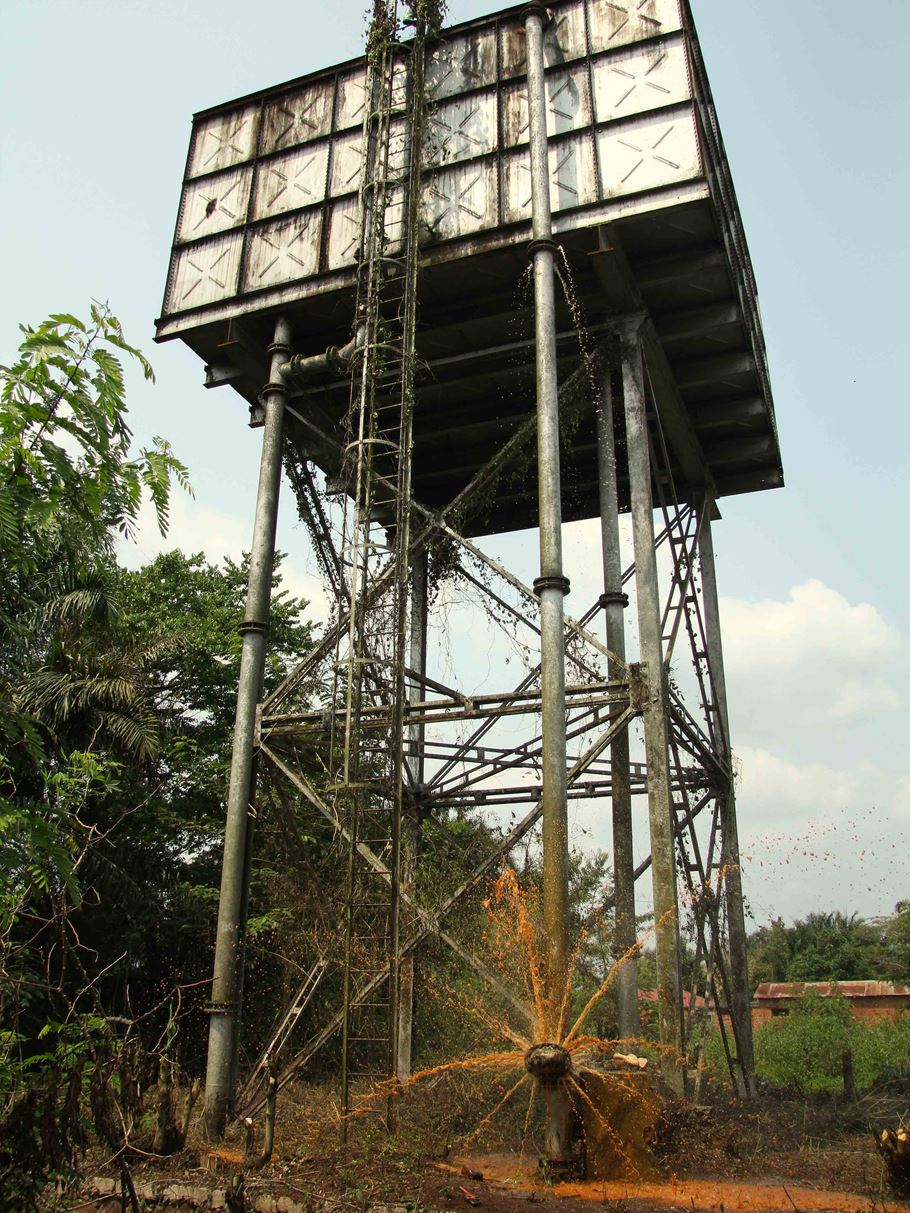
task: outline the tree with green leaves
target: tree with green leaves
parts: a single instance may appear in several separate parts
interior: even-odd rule
[[[144,495],[152,500],[162,532],[166,529],[172,483],[188,488],[187,471],[163,438],[133,454],[126,414],[123,357],[136,364],[146,379],[154,379],[151,367],[140,352],[126,342],[120,324],[106,306],[92,305],[89,324],[67,314],[55,315],[35,328],[23,326],[17,361],[0,369],[0,742],[8,775],[15,780],[17,753],[30,761],[39,742],[18,694],[23,675],[43,658],[48,628],[54,621],[81,621],[98,609],[118,536],[133,534]]]
[[[866,922],[855,913],[849,915],[836,911],[816,911],[788,927],[780,919],[755,931],[749,941],[751,979],[755,985],[765,981],[788,982],[839,981],[872,979],[910,981],[910,971],[907,966],[908,952],[900,947],[902,920],[899,912],[895,918]]]
[[[92,959],[72,927],[70,915],[85,904],[84,870],[97,842],[97,828],[86,815],[93,800],[116,793],[125,764],[101,739],[104,733],[119,737],[123,753],[132,741],[123,724],[138,708],[135,684],[121,678],[75,689],[69,705],[42,696],[35,679],[68,637],[73,645],[107,600],[117,535],[133,532],[144,497],[151,500],[163,531],[173,483],[188,487],[186,469],[162,438],[135,454],[126,420],[124,359],[134,363],[149,380],[152,370],[140,352],[126,342],[120,324],[106,306],[92,305],[89,322],[58,314],[35,328],[24,326],[16,362],[0,368],[0,1085],[0,1204],[25,1208],[36,1200],[42,1184],[72,1163],[73,1150],[84,1137],[81,1083],[106,1021],[89,967]],[[90,698],[104,728],[77,736],[71,726]]]

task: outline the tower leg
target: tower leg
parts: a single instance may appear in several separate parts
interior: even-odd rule
[[[637,332],[628,333],[623,354],[623,384],[635,566],[640,649],[646,688],[644,718],[655,929],[658,1013],[661,1043],[664,1047],[662,1067],[665,1080],[680,1096],[685,1089],[682,1062],[682,1016],[677,899],[667,726],[668,716],[667,690],[663,667],[660,602],[654,539],[650,457],[640,347]]]
[[[246,894],[249,815],[253,793],[255,721],[262,692],[281,470],[284,410],[286,395],[279,368],[289,355],[290,325],[281,317],[276,324],[269,383],[263,395],[265,421],[244,620],[241,626],[242,642],[215,950],[205,1094],[205,1129],[212,1138],[223,1135],[232,1095],[233,1074],[240,1019],[240,995]]]
[[[609,367],[604,374],[601,404],[597,417],[599,480],[604,589],[602,602],[605,613],[607,647],[623,662],[626,655],[623,611],[629,600],[622,590],[622,572],[619,541],[618,495],[615,452],[612,373]],[[615,921],[614,940],[616,957],[624,956],[636,943],[633,834],[628,732],[624,729],[611,744],[611,790]],[[632,958],[623,964],[616,978],[619,1036],[628,1039],[639,1035],[636,959]],[[622,677],[622,672],[612,660],[608,671],[611,679]]]
[[[722,838],[721,858],[727,915],[727,929],[730,958],[730,1007],[733,1031],[745,1088],[742,1093],[750,1097],[755,1094],[754,1062],[745,924],[735,795],[732,778],[720,799]],[[710,516],[713,500],[707,496],[703,503],[704,514],[699,537],[699,561],[706,642],[717,725],[725,758],[732,771],[732,759],[722,646],[714,548]]]
[[[423,547],[412,557],[409,634],[409,666],[418,674],[425,675],[427,662],[427,551]],[[396,1069],[399,1081],[406,1082],[410,1077],[412,1068],[415,971],[415,951],[410,951],[400,960]],[[415,802],[413,815],[408,815],[403,826],[402,892],[413,897],[421,829],[416,809],[420,806]],[[425,729],[421,724],[410,724],[407,731],[407,766],[412,788],[418,798],[424,778],[423,744]],[[423,698],[424,688],[413,680],[408,694],[411,702],[418,702]]]
[[[562,566],[559,410],[556,366],[554,257],[557,250],[552,238],[546,120],[547,104],[544,74],[543,27],[548,15],[542,4],[533,4],[524,12],[528,69],[529,135],[532,193],[533,239],[532,248],[535,301],[535,335],[540,563],[540,575],[534,583],[540,602],[542,773],[543,913],[546,944],[542,1030],[545,1040],[558,1041],[567,979],[568,919],[567,769],[566,764],[564,617],[564,594],[569,590]],[[547,1160],[559,1166],[570,1156],[568,1101],[558,1097],[548,1100]]]

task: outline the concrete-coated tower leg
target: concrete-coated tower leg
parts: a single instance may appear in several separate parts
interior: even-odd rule
[[[541,651],[543,907],[546,953],[544,960],[544,1037],[555,1042],[559,1036],[568,972],[568,872],[565,692],[564,595],[569,591],[562,564],[559,411],[556,364],[554,255],[558,252],[552,238],[546,120],[547,104],[544,75],[543,30],[548,14],[543,5],[533,4],[524,10],[528,72],[529,136],[532,195],[532,246],[535,305],[535,339],[540,559],[540,576],[534,581],[540,604]],[[547,1091],[546,1160],[558,1167],[570,1158],[568,1094],[560,1082]]]
[[[241,626],[242,643],[215,949],[205,1095],[204,1127],[211,1138],[222,1136],[231,1102],[235,1051],[239,1029],[244,910],[246,894],[249,816],[253,790],[256,713],[262,694],[280,482],[286,390],[279,369],[290,355],[290,325],[281,317],[276,323],[274,344],[270,347],[271,361],[270,381],[263,392],[265,420],[244,621]]]
[[[410,724],[407,730],[407,752],[406,763],[414,796],[413,812],[403,821],[402,892],[413,897],[421,830],[418,814],[420,792],[424,779],[423,747],[425,728],[421,724]],[[428,589],[426,548],[421,548],[412,557],[409,632],[409,666],[416,674],[425,675],[427,662],[427,623]],[[415,951],[411,950],[400,960],[396,1063],[396,1071],[399,1081],[405,1082],[410,1078],[412,1066],[415,975]],[[424,695],[424,687],[415,678],[410,685],[409,698],[412,703],[420,701]]]
[[[640,650],[646,686],[643,714],[647,770],[650,840],[651,845],[660,1040],[664,1047],[662,1067],[665,1080],[679,1095],[684,1092],[685,1081],[682,1051],[682,1018],[678,916],[668,743],[668,698],[663,666],[660,601],[654,540],[650,458],[640,345],[636,328],[625,334],[623,357],[623,385],[636,581]]]
[[[732,781],[719,800],[722,834],[722,868],[726,902],[728,943],[730,956],[730,1000],[735,1039],[744,1080],[744,1089],[741,1094],[751,1098],[755,1093],[754,1063],[745,922],[734,786]],[[714,548],[710,517],[714,499],[706,495],[702,507],[704,511],[699,536],[699,560],[707,651],[718,728],[726,761],[732,772],[732,756],[722,646]]]
[[[608,367],[603,376],[600,406],[597,419],[599,483],[604,590],[601,601],[605,612],[607,648],[622,662],[626,661],[624,608],[629,599],[622,589],[622,570],[619,540],[619,521],[614,426],[612,368]],[[623,730],[611,745],[611,790],[615,921],[614,944],[617,957],[627,953],[636,943],[633,834],[628,732]],[[639,1036],[636,959],[632,958],[624,963],[616,978],[619,1035],[627,1039]],[[611,661],[609,671],[610,679],[623,677],[618,663]]]

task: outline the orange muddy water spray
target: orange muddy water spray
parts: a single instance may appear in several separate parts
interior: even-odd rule
[[[488,1075],[505,1086],[501,1096],[467,1136],[466,1144],[474,1140],[523,1091],[528,1097],[524,1136],[526,1140],[537,1094],[551,1107],[553,1100],[565,1100],[578,1130],[579,1149],[573,1161],[575,1169],[594,1177],[639,1181],[654,1177],[655,1170],[648,1146],[659,1111],[659,1101],[648,1074],[601,1068],[623,1047],[635,1047],[636,1041],[603,1040],[585,1032],[586,1025],[622,968],[643,947],[646,935],[616,961],[577,1015],[570,1020],[570,1004],[580,954],[587,932],[581,933],[571,954],[562,996],[548,1000],[542,965],[543,934],[536,894],[521,887],[514,871],[505,867],[484,903],[487,925],[481,944],[485,963],[499,983],[500,992],[507,995],[507,1010],[497,1011],[479,997],[465,1002],[463,992],[450,991],[452,1000],[491,1035],[513,1047],[449,1061],[417,1071],[403,1086],[395,1080],[379,1084],[359,1100],[351,1115],[357,1117],[375,1110],[381,1097],[404,1092],[447,1074],[472,1073]],[[555,1178],[547,1159],[541,1165]]]

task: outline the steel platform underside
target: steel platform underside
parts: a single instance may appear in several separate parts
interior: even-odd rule
[[[755,349],[751,326],[744,312],[714,203],[703,183],[693,183],[689,199],[668,198],[665,205],[559,235],[593,347],[607,345],[621,318],[644,315],[644,346],[652,397],[669,449],[678,499],[693,499],[707,486],[719,497],[781,487],[783,478],[773,405],[762,353]],[[414,497],[432,509],[447,505],[535,409],[533,319],[527,283],[529,224],[520,224],[486,250],[482,238],[422,250],[418,352],[425,366],[419,378],[412,468]],[[268,377],[268,348],[277,311],[288,315],[293,326],[295,352],[312,355],[349,341],[353,330],[353,274],[335,275],[338,286],[242,319],[195,319],[196,328],[178,334],[210,367],[209,383],[229,384],[253,406]],[[304,455],[332,476],[338,472],[351,383],[335,375],[311,379],[294,397],[288,434]],[[566,521],[597,516],[599,508],[594,408],[582,408],[564,443],[562,470],[563,516]],[[468,534],[497,533],[537,525],[536,466],[532,442],[520,467],[502,478],[495,497],[461,528]],[[563,385],[581,364],[576,322],[563,298],[558,311],[559,380]],[[620,509],[627,509],[625,486],[620,478]]]

